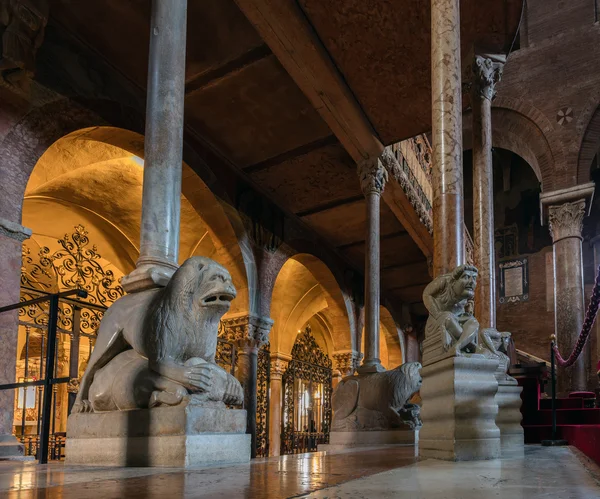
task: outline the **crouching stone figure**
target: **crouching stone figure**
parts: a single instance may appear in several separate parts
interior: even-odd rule
[[[333,416],[332,431],[374,431],[401,428],[409,428],[414,429],[421,426],[419,405],[407,403],[413,394],[420,390],[422,379],[420,374],[421,364],[417,362],[409,362],[389,371],[358,376],[347,377],[340,382],[332,396]]]
[[[148,408],[164,405],[178,405],[188,394],[195,394],[195,399],[216,407],[241,404],[243,400],[243,391],[239,382],[215,363],[218,328],[221,317],[228,311],[237,292],[226,269],[212,260],[197,256],[189,259],[177,270],[166,287],[129,294],[116,301],[104,315],[99,329],[97,341],[81,383],[72,412],[99,412]]]

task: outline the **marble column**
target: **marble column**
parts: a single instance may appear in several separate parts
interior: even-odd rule
[[[31,236],[31,230],[8,220],[0,219],[0,306],[10,305],[19,302],[20,296],[20,279],[22,260],[22,242]],[[0,351],[0,384],[15,383],[18,336],[18,311],[9,312],[0,314],[0,343],[2,347]],[[2,390],[0,394],[0,460],[14,457],[18,458],[23,456],[23,447],[12,434],[15,390]]]
[[[492,140],[491,102],[495,94],[495,85],[500,80],[503,64],[488,57],[475,56],[473,66],[473,82],[471,95],[473,118],[473,224],[474,260],[479,272],[475,298],[475,315],[482,327],[496,328],[496,291],[494,229],[494,204]]]
[[[269,456],[279,456],[281,453],[282,413],[283,402],[282,377],[288,366],[290,357],[279,354],[271,354],[270,382],[269,415]]]
[[[140,255],[134,271],[121,281],[125,291],[133,292],[160,286],[165,286],[178,266],[181,185],[182,179],[183,121],[184,108],[187,9],[187,0],[153,0],[152,6],[148,76],[142,207],[140,239]]]
[[[388,173],[379,158],[371,158],[358,164],[358,173],[362,190],[366,199],[367,219],[367,229],[365,251],[365,355],[363,363],[358,370],[360,374],[386,371],[379,358],[380,290],[380,210],[381,196],[388,178]]]
[[[247,412],[247,433],[251,435],[251,458],[257,457],[256,435],[257,389],[257,382],[258,352],[261,347],[268,342],[269,334],[274,322],[269,318],[247,315],[225,319],[222,321],[224,328],[224,338],[236,346],[238,357],[237,361],[236,376],[244,388],[244,407]]]
[[[582,232],[586,203],[585,198],[576,201],[548,207],[548,222],[553,241],[554,265],[555,327],[558,346],[562,354],[566,359],[574,348],[583,323],[585,311],[582,252]],[[585,357],[584,351],[573,366],[564,369],[559,367],[557,373],[558,393],[564,395],[571,391],[586,390],[587,386],[586,378]]]
[[[431,0],[431,10],[432,110],[432,139],[433,159],[432,182],[433,194],[434,276],[445,274],[465,262],[462,145],[462,107],[460,33],[460,0]]]

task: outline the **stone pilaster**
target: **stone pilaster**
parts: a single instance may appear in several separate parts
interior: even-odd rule
[[[184,111],[187,8],[187,0],[152,0],[147,96],[141,228],[140,235],[140,255],[134,271],[122,279],[122,286],[128,293],[166,285],[178,266],[183,143],[183,115]]]
[[[494,202],[492,147],[491,103],[496,91],[496,86],[502,75],[503,63],[489,57],[475,56],[472,67],[473,73],[473,80],[471,96],[473,113],[473,191],[474,195],[473,214],[473,224],[474,262],[479,271],[475,300],[475,315],[482,327],[495,328],[496,324],[495,244],[494,237]]]
[[[236,345],[238,353],[238,360],[236,376],[244,388],[244,407],[247,412],[247,431],[252,437],[251,457],[256,457],[256,422],[257,400],[257,358],[259,349],[268,342],[269,334],[273,324],[273,319],[251,315],[222,319],[224,333],[223,338]]]
[[[358,174],[362,190],[366,200],[367,218],[367,227],[365,257],[365,357],[362,365],[359,369],[360,373],[380,372],[385,371],[380,360],[379,341],[380,277],[380,210],[381,196],[388,178],[388,172],[379,158],[371,158],[358,164]]]
[[[22,261],[22,242],[31,236],[31,230],[11,221],[0,218],[0,306],[10,305],[19,302],[20,296],[20,277]],[[0,343],[2,347],[0,351],[0,384],[14,383],[15,379],[18,337],[18,310],[0,314]],[[0,391],[0,457],[4,458],[23,457],[23,448],[12,435],[15,390]]]
[[[283,400],[282,377],[287,369],[291,357],[280,354],[273,354],[271,357],[270,374],[270,387],[269,412],[269,447],[271,456],[279,456],[281,452],[282,414]]]
[[[434,277],[449,272],[465,262],[464,249],[464,225],[462,145],[462,102],[460,32],[460,0],[431,0],[431,44],[432,94],[432,136],[433,162],[432,181],[433,195]]]

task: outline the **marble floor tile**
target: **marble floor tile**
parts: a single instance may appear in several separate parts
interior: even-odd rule
[[[307,454],[255,460],[250,464],[227,467],[175,469],[75,467],[58,464],[39,466],[32,463],[0,463],[0,497],[19,498],[76,499],[141,498],[233,498],[274,499],[294,497],[305,497],[335,499],[393,497],[419,499],[442,499],[503,498],[520,499],[556,498],[565,499],[600,499],[600,489],[594,475],[584,467],[571,449],[528,446],[525,458],[463,463],[453,463],[429,460],[417,463],[412,447],[382,448]]]

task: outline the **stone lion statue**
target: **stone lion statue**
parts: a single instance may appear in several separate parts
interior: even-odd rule
[[[401,365],[394,369],[384,372],[348,377],[342,380],[335,390],[332,396],[333,418],[332,431],[385,430],[404,427],[415,428],[421,425],[419,414],[419,406],[408,403],[412,395],[420,389],[422,381],[420,373],[421,364],[417,362],[410,362]]]
[[[209,258],[197,256],[188,259],[175,273],[166,287],[129,294],[119,299],[106,311],[100,326],[96,344],[83,377],[72,412],[99,412],[153,407],[163,405],[177,405],[191,393],[200,402],[219,407],[225,404],[237,405],[243,401],[243,391],[239,381],[215,364],[218,328],[221,317],[229,310],[231,301],[236,297],[236,290],[226,269]]]

